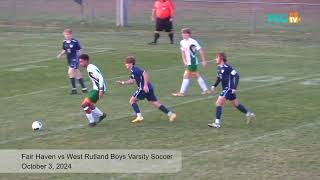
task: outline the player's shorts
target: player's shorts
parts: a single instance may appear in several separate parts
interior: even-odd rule
[[[70,68],[77,69],[79,68],[79,60],[77,59],[71,59],[69,60],[68,58],[68,64]]]
[[[173,27],[172,21],[170,21],[170,17],[166,18],[163,19],[161,18],[156,18],[156,31],[161,31],[165,30],[165,32],[171,32]]]
[[[220,96],[225,97],[225,99],[232,101],[236,99],[236,94],[234,93],[233,95],[232,90],[233,89],[227,88],[225,88],[220,94]]]
[[[140,100],[144,100],[145,98],[149,101],[157,101],[157,97],[155,96],[154,91],[153,89],[149,89],[149,92],[147,93],[146,94],[144,90],[138,90],[132,95],[135,97]]]
[[[99,99],[99,91],[97,90],[91,90],[88,94],[87,96],[92,103],[97,103],[97,102]]]
[[[189,65],[187,66],[187,70],[191,72],[197,72],[198,68],[198,65],[192,64],[194,65]]]

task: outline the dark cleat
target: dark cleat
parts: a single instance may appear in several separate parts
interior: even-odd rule
[[[95,127],[96,125],[96,123],[94,122],[92,123],[87,124],[90,126],[88,127]]]
[[[105,113],[103,113],[103,115],[99,117],[99,119],[97,123],[99,123],[104,119],[106,118],[107,114]]]
[[[82,88],[82,92],[84,93],[88,93],[88,92],[87,88]]]
[[[72,90],[71,93],[71,95],[73,95],[77,94],[77,90]]]
[[[157,45],[157,43],[153,41],[154,42],[147,43],[150,45]]]

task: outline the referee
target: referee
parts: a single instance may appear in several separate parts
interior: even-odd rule
[[[173,0],[156,0],[152,11],[152,15],[151,18],[153,19],[151,20],[156,22],[154,35],[154,40],[150,43],[148,44],[155,45],[156,45],[158,40],[160,36],[160,32],[163,31],[167,32],[170,39],[170,43],[173,44],[174,42],[174,38],[172,30],[173,28],[173,19],[175,12],[175,4],[171,1]]]

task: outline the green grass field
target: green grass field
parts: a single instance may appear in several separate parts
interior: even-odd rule
[[[319,96],[320,79],[319,68],[320,24],[310,18],[302,25],[277,27],[260,22],[256,34],[243,30],[241,24],[227,32],[226,28],[232,27],[233,21],[225,22],[225,27],[218,20],[207,23],[209,17],[202,17],[194,12],[194,18],[203,18],[199,22],[186,17],[177,22],[177,29],[188,25],[194,29],[194,37],[201,40],[208,52],[210,59],[214,59],[215,52],[222,50],[228,54],[230,63],[240,71],[241,78],[238,96],[241,102],[257,113],[257,120],[250,125],[245,125],[245,116],[228,104],[224,109],[223,128],[213,129],[207,127],[207,123],[215,119],[215,101],[218,95],[202,96],[197,82],[193,81],[189,96],[181,98],[172,97],[171,94],[180,88],[184,68],[181,59],[178,44],[170,45],[165,34],[161,36],[160,44],[156,46],[147,46],[153,31],[149,24],[133,26],[122,29],[113,28],[107,23],[108,29],[92,25],[88,29],[83,25],[75,24],[75,34],[91,57],[93,63],[100,67],[108,83],[109,89],[106,95],[97,105],[108,114],[108,118],[95,128],[87,128],[87,119],[79,106],[85,94],[71,96],[66,61],[54,59],[61,49],[63,22],[55,28],[29,28],[21,26],[5,27],[0,30],[0,52],[1,56],[0,73],[0,123],[0,149],[168,149],[181,151],[183,156],[182,170],[175,174],[0,174],[0,179],[57,179],[61,180],[76,179],[198,179],[266,179],[291,179],[320,179],[319,133],[320,129]],[[130,122],[134,116],[128,101],[136,86],[119,87],[114,81],[127,79],[130,73],[124,67],[123,60],[128,55],[134,55],[137,59],[137,64],[149,71],[158,96],[162,102],[176,111],[179,120],[170,124],[167,117],[144,101],[139,103],[141,109],[145,117],[145,123],[135,125]],[[216,65],[212,62],[207,69],[200,69],[209,82],[213,83],[216,75]],[[31,122],[39,119],[44,122],[45,128],[40,134],[32,131]],[[180,41],[180,36],[177,32],[175,40]]]

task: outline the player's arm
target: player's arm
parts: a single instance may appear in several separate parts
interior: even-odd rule
[[[202,63],[204,67],[206,67],[208,62],[207,58],[208,60],[208,58],[207,54],[204,48],[201,48],[199,51],[202,59]]]
[[[101,73],[97,71],[93,71],[92,73],[94,77],[96,77],[99,81],[99,97],[102,98],[104,93],[104,79]]]
[[[181,54],[184,65],[187,66],[187,62],[186,57],[184,50],[181,50]]]
[[[231,74],[232,81],[234,82],[233,85],[233,87],[231,87],[232,91],[232,93],[235,93],[237,89],[240,77],[236,70],[232,70],[230,74]]]
[[[81,55],[83,53],[83,49],[79,41],[77,43],[78,48],[77,49],[78,54]]]
[[[220,84],[221,80],[219,76],[217,76],[216,82],[211,86],[211,90],[214,91],[216,87]]]
[[[156,17],[156,6],[155,4],[152,10],[151,16],[151,20],[154,21],[155,21]]]
[[[66,52],[66,50],[62,50],[57,56],[58,59],[62,58],[62,57]]]
[[[124,81],[120,81],[120,80],[115,82],[119,83],[117,84],[124,85],[128,85],[126,84],[130,85],[135,83],[135,79],[131,79]]]
[[[173,21],[175,14],[176,7],[175,6],[174,2],[173,2],[170,0],[169,1],[170,5],[169,9],[170,7],[170,21]]]
[[[143,75],[144,81],[144,85],[143,89],[147,94],[149,91],[149,86],[148,88],[149,79],[149,75],[146,70],[145,72],[144,70]]]

